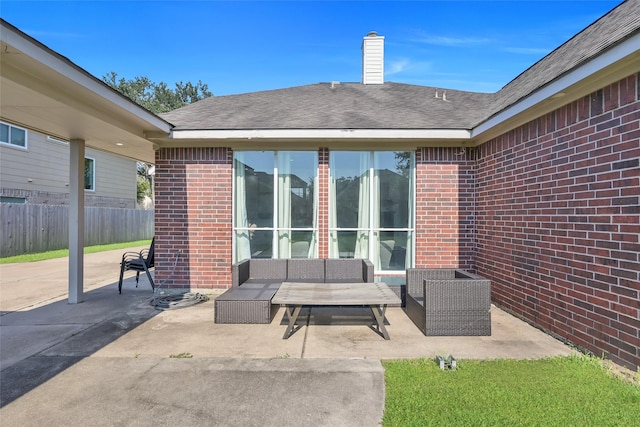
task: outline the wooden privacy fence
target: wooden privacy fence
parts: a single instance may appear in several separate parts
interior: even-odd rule
[[[50,205],[39,205],[0,203],[0,216],[2,223],[2,237],[0,245],[0,256],[3,257],[68,248],[68,226],[69,210],[68,206]],[[154,233],[154,210],[148,210],[95,207],[85,207],[85,246],[151,239]]]

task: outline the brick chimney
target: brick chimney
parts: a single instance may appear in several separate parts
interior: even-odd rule
[[[379,35],[375,32],[371,32],[363,38],[362,50],[363,52],[363,59],[362,84],[384,84],[384,37]]]

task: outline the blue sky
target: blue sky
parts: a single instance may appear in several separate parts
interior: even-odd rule
[[[2,0],[0,11],[2,18],[99,78],[112,71],[123,77],[147,76],[154,82],[203,81],[215,95],[226,95],[332,81],[361,82],[361,39],[372,30],[385,37],[385,81],[482,92],[495,92],[541,58],[619,4],[622,0],[526,1],[213,1],[22,1]]]

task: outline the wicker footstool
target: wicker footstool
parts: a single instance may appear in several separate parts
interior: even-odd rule
[[[246,286],[233,287],[216,298],[214,302],[215,323],[238,324],[267,324],[271,322],[279,308],[279,306],[271,304],[271,300],[278,288],[266,285],[264,286]]]

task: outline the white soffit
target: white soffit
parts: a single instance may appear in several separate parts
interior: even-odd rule
[[[1,20],[0,24],[1,68],[0,66],[1,115],[4,120],[17,125],[65,140],[82,139],[89,147],[138,160],[154,162],[154,144],[144,137],[147,132],[169,135],[172,125],[129,100],[69,60]]]
[[[321,139],[325,140],[342,139],[368,139],[372,140],[379,139],[418,140],[432,139],[445,140],[469,140],[471,131],[464,129],[280,129],[248,130],[177,130],[173,129],[170,138],[174,140],[240,140],[263,139]]]
[[[69,79],[120,108],[147,122],[155,128],[168,132],[171,128],[168,123],[134,103],[110,88],[84,70],[45,46],[34,42],[27,37],[2,24],[2,42],[41,64]]]

